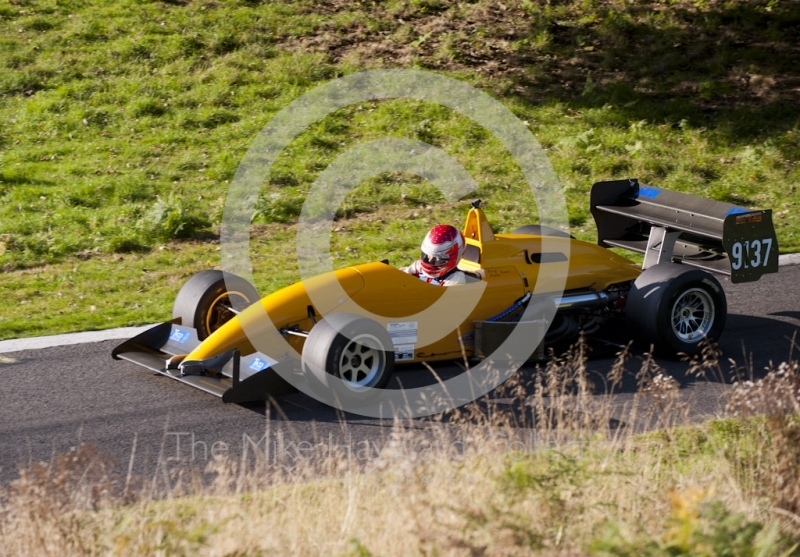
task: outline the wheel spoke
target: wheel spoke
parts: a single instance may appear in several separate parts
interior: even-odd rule
[[[372,335],[367,338],[367,342],[362,341],[361,337],[357,336],[349,341],[344,348],[340,360],[339,377],[353,388],[361,388],[371,386],[383,369],[384,363],[381,350],[375,346],[376,340]]]
[[[672,316],[673,332],[681,341],[694,343],[699,341],[709,333],[713,325],[715,308],[713,300],[707,291],[701,288],[693,288],[683,293],[673,305]]]

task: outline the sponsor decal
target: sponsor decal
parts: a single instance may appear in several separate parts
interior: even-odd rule
[[[175,328],[170,335],[169,340],[176,342],[180,344],[185,344],[191,337],[191,332]]]
[[[256,357],[251,363],[248,367],[250,369],[257,372],[261,371],[268,367],[269,367],[269,363],[264,360],[260,358]]]
[[[487,271],[488,276],[493,278],[505,276],[513,274],[511,270],[507,268],[495,268],[489,269]]]
[[[763,213],[756,213],[754,214],[749,214],[737,217],[736,216],[735,223],[736,225],[749,224],[760,223],[763,219]]]
[[[394,347],[395,351],[394,353],[395,361],[409,361],[414,359],[414,345],[403,345]]]
[[[392,340],[393,346],[409,345],[413,345],[417,343],[418,323],[417,321],[410,321],[406,322],[387,323],[387,330]]]

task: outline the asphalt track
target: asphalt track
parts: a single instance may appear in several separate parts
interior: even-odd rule
[[[294,394],[279,400],[279,407],[225,405],[217,398],[123,361],[113,361],[109,355],[118,340],[0,353],[0,371],[3,381],[3,395],[0,407],[0,483],[6,483],[18,476],[18,467],[48,460],[83,443],[92,443],[115,460],[117,473],[125,476],[129,469],[143,479],[154,477],[161,465],[204,465],[215,457],[237,459],[256,450],[265,451],[270,440],[269,459],[291,461],[303,456],[304,442],[320,442],[355,452],[365,440],[374,440],[377,447],[390,434],[391,422],[339,413],[304,395]],[[729,306],[728,322],[720,343],[726,368],[730,359],[752,370],[757,378],[769,364],[788,360],[793,349],[795,360],[800,353],[800,264],[782,266],[778,274],[764,276],[759,282],[735,285],[723,278]],[[704,419],[722,414],[726,385],[712,378],[700,379],[686,375],[686,363],[658,359],[658,363],[681,383],[680,393],[694,419]],[[407,385],[431,381],[431,374],[424,366],[400,371],[394,376]],[[613,365],[613,358],[592,358],[588,364],[602,393],[602,378]],[[613,397],[622,406],[633,398],[636,384],[630,377]],[[458,373],[458,366],[440,366],[435,370],[443,377]],[[423,430],[430,421],[420,418],[412,425]],[[535,374],[535,368],[526,368],[525,374]],[[486,399],[498,399],[498,395],[490,393]],[[636,357],[630,366],[638,366]]]

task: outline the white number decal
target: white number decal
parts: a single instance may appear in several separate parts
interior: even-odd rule
[[[731,254],[733,258],[731,265],[733,270],[739,270],[742,265],[742,244],[739,242],[735,242],[732,246]]]
[[[743,266],[746,270],[751,267],[758,267],[762,266],[767,267],[769,263],[769,255],[772,244],[772,238],[766,238],[759,240],[736,242],[731,246],[731,268],[735,271],[739,271]],[[762,245],[763,247],[763,258],[762,255]]]
[[[761,262],[761,242],[758,240],[756,240],[751,243],[751,247],[755,248],[755,255],[754,253],[755,258],[750,260],[750,264],[754,267],[760,266]]]
[[[769,250],[770,252],[772,242],[772,238],[765,238],[761,241],[766,245],[764,253],[764,265],[767,266],[769,257]]]

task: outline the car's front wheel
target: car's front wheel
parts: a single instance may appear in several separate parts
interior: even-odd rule
[[[196,274],[187,281],[180,290],[173,305],[173,318],[180,318],[183,325],[195,328],[201,341],[207,337],[245,308],[259,299],[258,293],[250,283],[243,278],[217,270],[207,270]]]
[[[647,345],[652,345],[660,353],[670,355],[684,354],[693,355],[700,353],[703,339],[714,342],[718,340],[724,328],[727,315],[727,304],[724,292],[718,281],[707,272],[675,264],[659,264],[645,270],[635,282],[629,294],[626,307],[626,318],[635,337]]]
[[[340,406],[345,404],[363,402],[385,387],[389,381],[394,368],[394,352],[391,338],[384,328],[370,319],[356,315],[343,313],[327,316],[312,328],[303,348],[302,356],[304,372],[313,376],[313,381],[322,385],[326,390],[326,394],[334,395]]]

